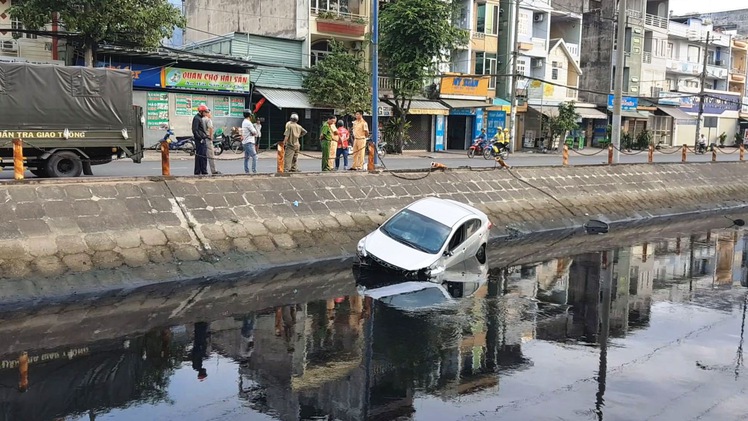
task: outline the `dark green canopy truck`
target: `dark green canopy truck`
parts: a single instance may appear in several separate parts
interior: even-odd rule
[[[132,105],[132,75],[130,71],[19,63],[0,63],[0,167],[13,167],[13,139],[22,139],[27,168],[38,177],[78,177],[81,173],[92,175],[91,166],[108,163],[117,158],[128,157],[137,163],[141,162],[143,150],[143,113],[141,108]]]

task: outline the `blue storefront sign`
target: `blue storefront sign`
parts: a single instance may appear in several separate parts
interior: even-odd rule
[[[497,131],[499,127],[504,128],[506,127],[506,111],[488,111],[487,116],[487,137],[491,138],[496,135]]]
[[[734,95],[714,93],[707,93],[703,99],[704,103],[703,110],[705,114],[721,114],[727,111],[740,111],[742,103],[739,95]],[[681,103],[680,109],[686,112],[693,113],[699,113],[699,96],[692,97],[692,102]]]
[[[638,106],[638,98],[632,97],[622,97],[622,111],[636,111]],[[613,109],[614,101],[614,95],[608,95],[608,106],[607,104],[608,109]]]
[[[471,116],[475,115],[475,109],[467,108],[454,108],[450,110],[450,115],[461,116]]]
[[[445,151],[445,115],[436,115],[435,124],[435,146],[434,151]]]
[[[481,129],[484,128],[484,114],[483,109],[477,109],[476,112],[474,121],[473,132],[473,139],[477,138],[477,137],[480,133]]]

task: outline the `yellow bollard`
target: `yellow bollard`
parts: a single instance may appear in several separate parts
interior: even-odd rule
[[[744,154],[745,148],[743,144],[740,145],[739,155],[739,159],[740,161],[744,161]]]
[[[712,148],[712,162],[716,162],[717,160],[717,153],[715,148]]]
[[[24,179],[24,170],[23,145],[23,141],[20,139],[13,139],[12,143],[13,143],[14,170],[14,178],[19,181]]]
[[[564,166],[568,166],[569,156],[569,149],[568,145],[564,145],[562,155],[562,165]]]
[[[278,142],[277,147],[277,173],[281,174],[284,173],[285,161],[285,146],[284,142]]]
[[[375,146],[373,142],[369,142],[368,145],[369,152],[368,161],[368,171],[374,171],[375,169],[375,157],[376,151]]]
[[[22,352],[19,358],[19,392],[26,392],[28,389],[28,374],[29,358],[27,352]]]
[[[654,153],[655,148],[654,145],[649,145],[648,156],[648,163],[653,163]]]
[[[682,163],[686,163],[687,161],[687,153],[688,147],[685,143],[682,147]]]
[[[614,158],[614,149],[613,145],[609,145],[608,148],[608,164],[611,165],[613,164]]]
[[[161,154],[162,172],[162,176],[170,176],[170,163],[169,150],[169,146],[167,141],[162,141],[160,147],[161,145]]]

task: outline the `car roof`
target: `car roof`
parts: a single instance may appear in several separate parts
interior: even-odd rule
[[[408,206],[407,208],[435,220],[440,223],[452,227],[465,218],[471,216],[481,218],[485,217],[483,213],[472,207],[452,200],[442,199],[435,197],[428,197],[415,202]]]

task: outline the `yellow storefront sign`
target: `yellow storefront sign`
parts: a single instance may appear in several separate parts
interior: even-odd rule
[[[441,95],[456,95],[461,96],[484,97],[488,96],[489,76],[479,77],[473,77],[459,76],[446,76],[442,78],[440,92]]]

